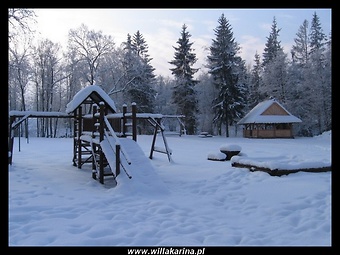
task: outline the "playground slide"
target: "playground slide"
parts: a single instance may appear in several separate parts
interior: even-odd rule
[[[157,173],[157,171],[152,164],[151,160],[147,157],[137,142],[129,138],[119,138],[118,140],[122,147],[128,155],[131,160],[131,164],[128,167],[129,174],[133,177],[130,179],[126,178],[126,174],[125,174],[122,169],[120,174],[117,178],[117,185],[116,189],[121,189],[122,192],[126,191],[127,193],[135,192],[139,194],[144,193],[153,194],[155,195],[168,194],[169,192],[166,186]]]
[[[101,143],[100,141],[100,145],[105,156],[114,175],[117,173],[115,173],[116,165],[116,161],[115,157],[116,157],[115,149],[111,147],[111,146],[108,140],[104,139]]]

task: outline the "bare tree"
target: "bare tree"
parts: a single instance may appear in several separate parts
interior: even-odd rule
[[[42,111],[59,111],[61,106],[54,103],[56,88],[56,84],[60,82],[67,77],[64,74],[63,68],[59,61],[61,61],[59,56],[60,46],[47,39],[40,42],[38,46],[35,50],[34,58],[35,74],[36,100],[37,110]],[[46,119],[42,119],[40,123],[41,124],[40,128],[41,136],[52,136],[53,132],[53,127],[52,120]],[[60,103],[60,100],[55,101]]]
[[[25,9],[9,8],[8,11],[9,35],[8,33],[9,41],[12,41],[16,35],[17,36],[20,32],[21,33],[33,32],[30,27],[29,24],[30,21],[36,21],[33,19],[37,16],[33,10]]]
[[[91,85],[95,84],[96,74],[100,64],[102,56],[109,53],[113,51],[114,47],[113,39],[109,36],[103,35],[102,31],[97,32],[93,30],[89,30],[86,25],[82,24],[78,29],[71,29],[69,32],[69,49],[75,51],[80,62],[84,62],[88,68],[84,74],[86,81]]]

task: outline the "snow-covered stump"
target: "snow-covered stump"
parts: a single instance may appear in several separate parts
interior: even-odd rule
[[[220,152],[225,154],[226,156],[226,160],[229,160],[234,156],[239,154],[241,150],[241,147],[239,145],[231,144],[220,145]]]
[[[226,159],[226,154],[225,154],[221,152],[210,152],[209,154],[208,152],[207,158],[208,160],[219,161],[225,161]]]

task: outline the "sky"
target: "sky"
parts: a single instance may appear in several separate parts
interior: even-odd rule
[[[138,135],[136,144],[131,138],[120,138],[120,144],[128,154],[132,162],[127,171],[131,178],[122,170],[116,179],[116,187],[112,177],[106,177],[103,184],[92,178],[91,164],[84,164],[80,170],[72,165],[73,149],[73,138],[42,138],[30,137],[28,143],[21,137],[19,150],[19,139],[15,138],[12,165],[8,165],[8,248],[35,246],[53,247],[57,246],[70,247],[100,246],[130,248],[136,247],[149,248],[162,247],[206,249],[205,254],[213,254],[210,248],[247,247],[316,247],[327,248],[332,247],[332,171],[315,173],[299,172],[280,176],[273,176],[261,171],[250,172],[247,168],[233,167],[231,163],[242,159],[254,165],[263,164],[274,167],[279,166],[283,169],[331,165],[331,130],[315,137],[297,137],[293,139],[252,139],[240,137],[226,137],[217,136],[202,138],[198,136],[178,135],[166,136],[167,142],[172,151],[170,162],[165,154],[155,152],[152,160],[148,158],[153,136],[145,135]],[[221,153],[221,148],[241,148],[240,153],[226,161],[207,160]],[[160,147],[164,145],[159,135],[156,140],[156,145]]]
[[[190,41],[198,59],[193,67],[202,69],[197,74],[203,71],[206,63],[206,57],[209,53],[208,49],[215,37],[214,29],[218,26],[218,20],[223,13],[229,22],[236,42],[241,46],[240,56],[246,61],[247,65],[252,65],[256,53],[262,55],[265,44],[270,33],[274,17],[280,30],[278,39],[280,40],[285,52],[289,54],[299,28],[305,19],[311,23],[314,11],[319,16],[323,31],[328,36],[330,36],[332,20],[332,8],[321,8],[317,9],[305,8],[296,9],[290,8],[272,9],[268,8],[260,9],[255,8],[249,9],[215,9],[211,8],[181,9],[159,9],[155,8],[149,9],[129,9],[119,8],[89,9],[44,8],[42,9],[33,9],[37,15],[34,27],[39,34],[38,38],[47,38],[56,43],[67,44],[67,37],[70,29],[77,29],[84,23],[89,29],[103,32],[103,34],[112,36],[117,47],[127,39],[127,34],[133,35],[138,31],[142,34],[149,48],[149,54],[152,59],[151,63],[155,69],[155,75],[171,76],[170,68],[174,67],[167,62],[172,60],[175,52],[173,48],[178,46],[177,41],[180,38],[183,24],[187,25],[187,32],[191,34]]]

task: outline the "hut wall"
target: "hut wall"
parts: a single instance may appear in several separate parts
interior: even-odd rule
[[[255,129],[251,130],[247,129],[244,129],[243,132],[243,136],[247,138],[293,138],[291,129],[271,129],[267,130]]]

